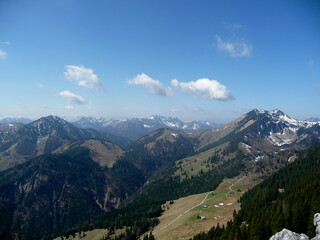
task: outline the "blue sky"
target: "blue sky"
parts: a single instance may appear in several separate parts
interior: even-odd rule
[[[0,5],[0,117],[10,116],[35,118],[52,114],[64,117],[87,116],[87,115],[114,118],[146,117],[155,114],[167,116],[176,116],[184,120],[204,119],[224,123],[234,119],[256,107],[268,110],[278,108],[295,118],[301,119],[320,116],[320,1],[206,1],[172,0],[150,1],[64,0],[14,1],[1,0]]]

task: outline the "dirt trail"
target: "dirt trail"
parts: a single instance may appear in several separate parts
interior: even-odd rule
[[[230,190],[227,194],[226,192],[226,196],[227,198],[228,194],[232,192],[233,191],[234,191],[232,188],[232,187],[246,177],[245,175],[244,177],[243,177],[239,179],[231,185],[229,186],[229,190]]]
[[[173,223],[179,219],[184,215],[189,212],[193,209],[204,203],[211,192],[212,191],[208,192],[201,202],[193,206],[177,216],[174,220],[171,221],[167,224],[159,229],[158,231],[152,233],[155,235],[162,230],[168,227]],[[235,190],[232,189],[232,187],[246,177],[247,176],[245,176],[239,179],[228,187],[230,191],[227,194],[226,192],[226,196],[227,198],[228,194]]]
[[[164,226],[160,229],[158,230],[160,231],[165,228],[166,228],[171,225],[171,224],[177,220],[185,214],[187,213],[196,207],[204,203],[204,202],[210,193],[209,191],[202,201],[198,204],[190,208],[183,213],[182,213],[176,218],[170,222],[166,225]],[[152,233],[155,235],[157,232]]]

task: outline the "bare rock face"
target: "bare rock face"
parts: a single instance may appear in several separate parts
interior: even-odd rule
[[[279,232],[272,236],[269,240],[309,240],[309,237],[304,234],[299,234],[286,229],[283,229],[283,230]],[[314,216],[314,224],[316,227],[316,236],[310,240],[320,240],[320,213],[316,213]]]
[[[320,240],[320,213],[316,213],[314,216],[314,225],[316,226],[316,230],[315,233],[316,231],[316,236],[310,240]]]
[[[283,229],[283,230],[277,233],[268,240],[309,240],[308,236],[307,236],[304,234],[298,234],[289,230],[285,229]]]

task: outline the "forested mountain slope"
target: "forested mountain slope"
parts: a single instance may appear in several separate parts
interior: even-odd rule
[[[156,222],[154,218],[161,215],[161,204],[167,201],[194,194],[214,190],[225,177],[231,178],[240,175],[258,174],[263,179],[293,161],[300,150],[304,149],[319,140],[319,124],[295,120],[278,110],[271,111],[253,110],[231,123],[217,129],[190,135],[186,135],[188,143],[193,144],[194,152],[190,151],[188,157],[184,158],[182,153],[180,160],[178,155],[170,160],[158,165],[158,158],[151,155],[155,151],[160,154],[165,145],[162,140],[169,142],[176,138],[177,133],[167,130],[158,130],[135,142],[130,151],[125,154],[123,158],[135,164],[141,171],[150,170],[155,172],[142,188],[122,204],[120,208],[99,218],[93,226],[97,227],[120,228],[124,226],[131,227],[134,233],[138,235]],[[270,137],[277,136],[277,141]]]
[[[149,176],[151,176],[154,171],[163,166],[171,162],[189,155],[194,153],[194,149],[198,141],[198,140],[181,131],[176,131],[168,129],[159,129],[143,137],[129,145],[123,157],[124,160],[131,162]]]
[[[4,239],[15,239],[16,237],[26,239],[46,239],[72,229],[77,229],[94,217],[106,211],[112,210],[134,193],[145,183],[152,172],[169,162],[193,152],[193,143],[188,136],[182,133],[165,129],[161,129],[141,139],[131,146],[129,155],[123,155],[123,150],[115,145],[102,140],[88,140],[80,141],[82,147],[78,147],[70,149],[61,154],[51,154],[43,155],[0,173],[0,197],[1,201],[0,210],[3,214],[1,215],[0,236]],[[20,224],[21,218],[24,223]],[[38,227],[34,228],[35,223]]]
[[[63,154],[51,154],[43,155],[0,173],[0,239],[49,239],[70,229],[78,227],[94,217],[117,206],[125,199],[136,191],[146,180],[145,175],[131,163],[120,160],[113,162],[111,168],[102,167],[91,158],[91,152],[88,148],[78,147],[68,151]]]
[[[62,152],[71,147],[76,146],[89,139],[98,139],[110,141],[120,146],[125,146],[130,142],[126,139],[108,134],[104,134],[92,129],[80,129],[60,118],[55,116],[47,116],[49,117],[44,117],[26,125],[20,124],[8,124],[0,125],[0,170],[4,170],[26,161],[39,155],[54,152]]]
[[[0,219],[0,239],[46,239],[90,218],[102,211],[98,204],[103,204],[104,200],[105,177],[99,166],[88,157],[89,150],[81,148],[63,155],[44,155],[0,174]]]
[[[214,190],[225,178],[256,174],[261,180],[294,160],[299,151],[318,141],[320,124],[294,120],[278,110],[270,111],[254,110],[219,129],[192,134],[168,129],[159,129],[141,138],[127,146],[124,150],[117,146],[101,139],[107,136],[92,130],[79,129],[63,120],[51,116],[26,125],[12,124],[1,136],[3,140],[3,156],[10,157],[20,156],[22,162],[43,153],[66,152],[66,154],[50,154],[39,157],[0,173],[0,193],[2,217],[1,226],[3,236],[27,236],[31,239],[46,238],[68,231],[102,227],[112,229],[125,227],[131,227],[131,235],[137,237],[158,223],[157,217],[162,213],[161,206],[164,202],[193,194]],[[34,230],[31,226],[41,221],[41,216],[53,208],[56,212],[50,213],[53,218],[48,229]],[[74,217],[72,207],[77,205],[73,196],[77,196],[79,202],[89,206],[84,212],[78,211],[79,216]],[[26,216],[27,223],[20,226],[18,216]],[[70,187],[70,194],[64,195],[63,185]],[[57,208],[57,199],[63,199],[64,204]],[[33,208],[45,209],[45,211],[33,211]],[[73,176],[77,176],[71,181],[67,180]],[[56,197],[60,194],[64,198]]]
[[[214,227],[207,233],[200,234],[194,237],[193,240],[212,239],[238,239],[261,240],[268,239],[274,234],[284,228],[300,233],[305,233],[310,237],[314,236],[315,232],[313,221],[314,214],[320,211],[320,145],[318,144],[304,153],[294,162],[283,168],[243,195],[241,199],[241,209],[238,214],[234,214],[234,219],[225,226]]]

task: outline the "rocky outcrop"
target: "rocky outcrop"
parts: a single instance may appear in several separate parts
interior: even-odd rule
[[[283,229],[283,230],[279,232],[272,236],[269,240],[309,240],[309,237],[304,234],[299,234],[286,229]],[[320,213],[316,213],[314,216],[314,224],[316,227],[316,236],[310,240],[320,240]]]
[[[283,229],[283,230],[277,233],[268,240],[309,240],[308,236],[307,236],[304,234],[298,234],[289,230],[285,229]]]
[[[320,213],[316,213],[314,216],[314,224],[316,228],[315,233],[316,231],[316,236],[310,240],[320,240]]]

